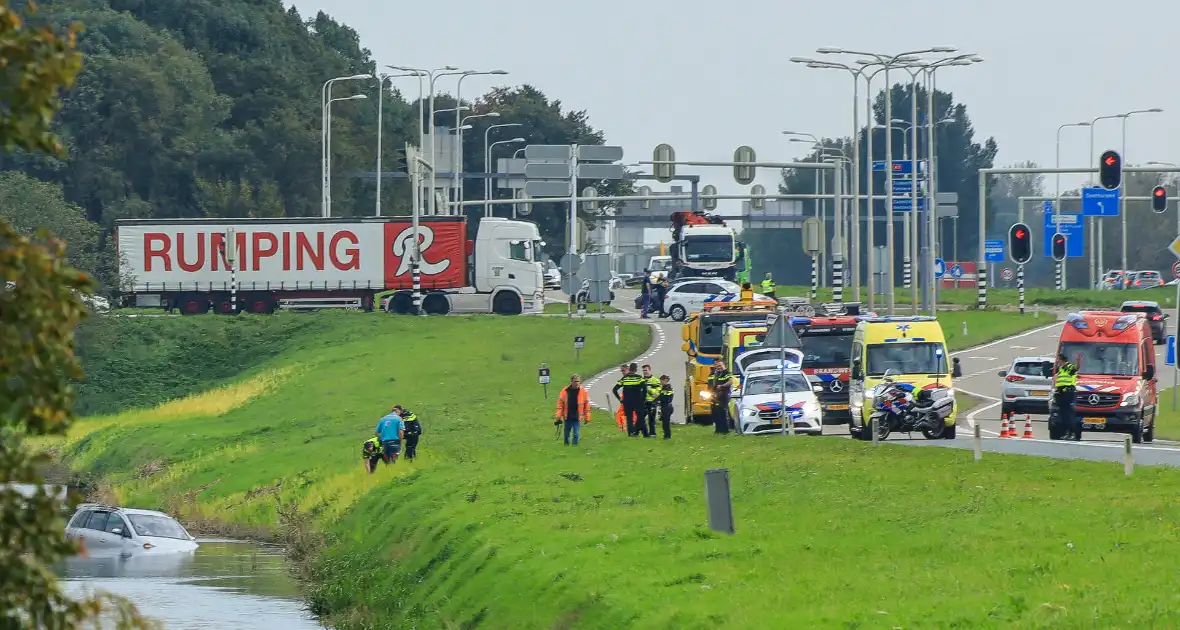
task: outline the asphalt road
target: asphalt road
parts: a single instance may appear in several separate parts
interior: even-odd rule
[[[955,380],[955,388],[983,400],[983,404],[960,416],[958,436],[954,441],[927,440],[920,436],[891,435],[887,442],[964,449],[973,449],[973,427],[978,422],[981,430],[981,449],[986,452],[1009,453],[1065,459],[1123,462],[1124,434],[1114,433],[1086,432],[1082,442],[1049,441],[1045,416],[1031,416],[1034,438],[1000,438],[1000,399],[1003,379],[996,373],[1008,368],[1016,356],[1053,356],[1063,323],[1056,322],[1007,338],[951,354],[960,359],[964,376]],[[683,377],[684,355],[680,347],[680,323],[653,319],[648,322],[656,331],[655,344],[636,361],[652,364],[654,374],[670,374],[675,382]],[[1180,467],[1180,443],[1157,439],[1152,445],[1133,445],[1134,460],[1141,465],[1166,465]],[[606,408],[607,397],[618,375],[618,369],[590,380],[589,386],[591,397],[597,407]],[[640,322],[632,308],[635,290],[621,290],[614,304],[626,312],[613,317]],[[1162,388],[1171,385],[1172,370],[1164,366],[1165,346],[1156,346]],[[824,435],[848,437],[847,428],[843,426],[826,426]],[[682,400],[677,400],[675,422],[684,423]],[[1025,417],[1020,415],[1017,430],[1023,434]],[[1054,314],[1042,313],[1047,322],[1053,322]],[[1170,396],[1160,400],[1161,405],[1171,405]],[[560,301],[563,297],[559,294],[549,296]]]

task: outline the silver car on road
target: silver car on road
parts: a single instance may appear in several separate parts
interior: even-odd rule
[[[1053,370],[1055,362],[1052,357],[1016,357],[1009,369],[1000,371],[999,376],[1004,378],[1001,406],[1001,413],[1049,414],[1049,404],[1053,389]]]

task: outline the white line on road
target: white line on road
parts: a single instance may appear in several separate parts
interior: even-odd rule
[[[1002,343],[1006,343],[1037,333],[1045,331],[1063,323],[1059,321],[1057,321],[1039,328],[1035,328],[1016,335],[996,340],[988,343],[951,353],[952,357],[953,356],[969,352],[973,352],[994,346]]]
[[[648,324],[655,332],[656,339],[654,344],[643,354],[628,361],[637,363],[648,359],[660,351],[666,343],[666,335],[662,328],[657,324],[653,322],[648,322]],[[595,384],[613,372],[618,367],[612,367],[602,372],[586,382],[585,386],[588,392],[593,388]],[[610,412],[612,410],[608,407],[598,403],[592,398],[590,403],[593,407]]]
[[[1000,399],[993,397],[961,389],[959,390],[964,393],[972,396],[991,401],[991,403],[974,410],[967,414],[966,418],[969,429],[974,430],[975,419],[977,415],[985,411],[993,408],[1001,404]],[[998,437],[998,433],[981,428],[981,433],[986,433]]]

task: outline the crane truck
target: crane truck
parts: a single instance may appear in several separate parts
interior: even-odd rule
[[[737,240],[737,233],[719,216],[702,212],[682,211],[671,214],[672,244],[670,248],[671,267],[668,274],[670,281],[680,277],[717,277],[735,281],[739,273],[746,271],[747,265],[744,244]]]

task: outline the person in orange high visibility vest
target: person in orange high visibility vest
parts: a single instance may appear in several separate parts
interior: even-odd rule
[[[626,431],[626,416],[622,405],[620,403],[616,410],[615,418],[618,429],[620,432]],[[628,365],[623,363],[620,367],[620,372],[621,376],[626,376],[628,373]]]
[[[590,412],[588,391],[581,385],[581,378],[577,375],[572,375],[568,387],[562,389],[557,398],[556,418],[555,425],[564,424],[564,442],[567,446],[571,444],[571,434],[573,445],[577,446],[580,438],[580,426],[588,423],[590,419]]]

